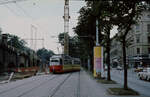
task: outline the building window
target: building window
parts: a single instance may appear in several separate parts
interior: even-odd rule
[[[150,43],[150,36],[148,36],[148,43]]]
[[[150,48],[148,48],[148,54],[150,54]]]
[[[136,37],[136,42],[139,43],[140,43],[140,37],[138,37],[140,36]]]
[[[140,25],[138,23],[136,26],[136,31],[139,31],[140,29]]]
[[[149,32],[150,34],[150,24],[147,24],[147,32]]]
[[[137,54],[140,54],[140,48],[137,48]]]
[[[150,18],[150,14],[148,14],[147,17]]]

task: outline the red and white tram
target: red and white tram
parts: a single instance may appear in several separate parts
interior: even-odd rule
[[[57,73],[61,73],[65,72],[76,71],[80,70],[80,59],[76,58],[73,58],[69,56],[65,55],[55,55],[51,57],[50,60],[49,68],[50,72]]]

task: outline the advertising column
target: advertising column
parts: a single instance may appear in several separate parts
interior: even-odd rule
[[[94,47],[94,77],[97,77],[102,75],[103,73],[103,47],[99,46],[95,46],[97,47]]]

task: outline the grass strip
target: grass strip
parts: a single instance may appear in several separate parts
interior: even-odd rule
[[[138,95],[140,94],[132,89],[129,89],[125,90],[124,88],[110,88],[107,90],[109,94],[116,95]]]
[[[100,79],[96,81],[103,84],[117,84],[115,81],[111,80],[109,81],[105,79]]]

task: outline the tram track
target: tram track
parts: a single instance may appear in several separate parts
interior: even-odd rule
[[[13,89],[15,89],[24,85],[35,82],[36,81],[41,80],[39,79],[35,79],[37,80],[33,80],[25,82],[14,87],[12,87],[3,91],[0,91],[0,95],[1,94],[11,91]]]
[[[54,96],[58,91],[63,84],[67,81],[72,74],[73,73],[70,74],[59,84],[52,90],[51,94],[48,95],[48,97],[54,97]]]
[[[78,76],[78,77],[77,90],[77,97],[80,97],[80,70]]]
[[[31,92],[37,88],[45,84],[48,84],[46,83],[57,78],[61,76],[56,75],[58,76],[53,76],[53,77],[45,81],[38,85],[37,85],[34,87],[25,92],[24,92],[21,94],[16,97],[21,97]]]
[[[36,80],[32,80],[21,84],[14,87],[12,87],[6,90],[0,92],[0,96],[1,95],[8,92],[13,91],[13,90],[26,85],[35,83],[40,80],[40,78]],[[58,76],[51,76],[49,80],[52,79]],[[47,80],[48,79],[44,80],[44,82],[47,81],[49,81]]]

